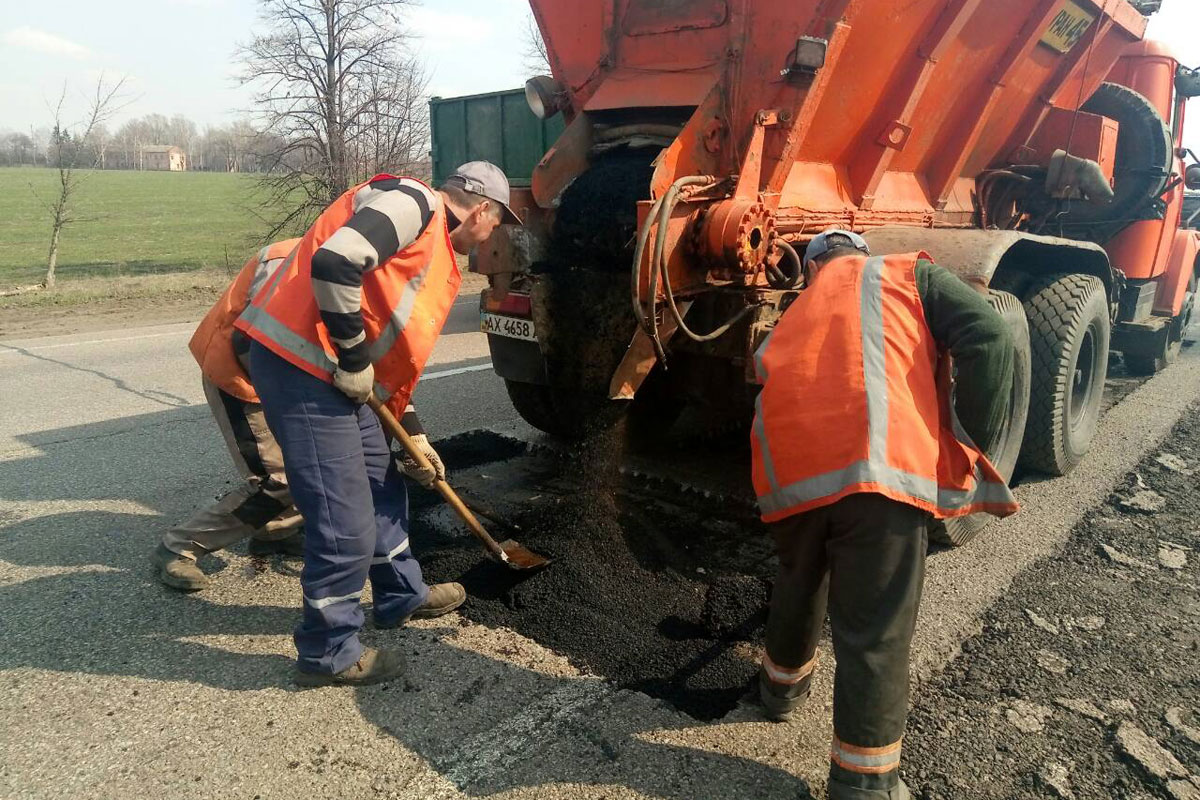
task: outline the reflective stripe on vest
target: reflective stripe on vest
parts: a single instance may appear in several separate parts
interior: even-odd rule
[[[376,393],[401,415],[450,310],[461,281],[447,227],[445,205],[439,200],[427,225],[415,241],[377,265],[363,271],[361,306],[368,359],[375,366]],[[311,259],[324,243],[355,215],[354,197],[369,181],[347,191],[317,218],[288,260],[256,294],[236,326],[281,357],[317,377],[330,382],[336,367],[336,343],[329,337],[312,292]]]
[[[189,347],[199,366],[204,377],[227,394],[247,403],[258,403],[259,399],[251,383],[235,341],[234,324],[249,302],[295,249],[300,239],[290,239],[265,246],[246,262],[237,276],[201,321],[189,343]]]
[[[319,369],[333,371],[337,365],[320,345],[310,342],[294,332],[286,325],[272,316],[265,307],[277,292],[282,276],[288,272],[298,252],[298,248],[292,251],[282,265],[275,272],[262,290],[260,296],[252,295],[252,302],[242,314],[242,318],[293,354]]]
[[[777,494],[780,490],[774,464],[766,434],[763,410],[763,394],[760,390],[755,401],[755,416],[753,424],[753,431],[759,442],[762,465],[772,493]],[[765,385],[768,376],[763,358],[773,332],[767,336],[755,355],[755,362],[758,379],[760,384]]]
[[[333,371],[337,365],[322,347],[299,336],[269,314],[264,306],[271,299],[278,284],[277,277],[262,300],[263,306],[256,305],[247,308],[243,316],[250,323],[291,352],[319,369]],[[372,363],[379,361],[388,353],[402,334],[412,315],[417,295],[429,271],[428,264],[420,273],[408,281],[401,299],[388,324],[381,332],[379,337],[368,345],[369,356]],[[376,382],[375,392],[385,403],[391,396],[393,392]],[[275,274],[282,276],[291,260],[290,256],[288,262]]]
[[[867,457],[840,468],[812,476],[781,486],[767,433],[764,412],[765,389],[758,395],[753,430],[758,452],[758,464],[766,481],[768,492],[759,495],[759,506],[764,518],[777,518],[801,511],[827,499],[832,501],[852,491],[878,491],[901,501],[912,501],[943,518],[977,510],[1012,511],[1017,507],[1008,486],[996,476],[981,453],[971,473],[968,489],[940,485],[935,474],[927,476],[902,470],[889,463],[889,424],[890,416],[883,280],[885,258],[875,257],[866,260],[862,267],[859,315],[861,322],[861,352],[866,409]],[[773,331],[754,356],[760,382],[766,385],[768,378],[764,357],[773,336]],[[950,408],[951,426],[955,438],[962,448],[978,453]]]

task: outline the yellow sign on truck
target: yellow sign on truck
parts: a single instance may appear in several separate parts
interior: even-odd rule
[[[1056,15],[1041,39],[1042,43],[1064,54],[1070,52],[1095,20],[1096,15],[1086,10],[1071,0],[1064,0],[1062,7]]]

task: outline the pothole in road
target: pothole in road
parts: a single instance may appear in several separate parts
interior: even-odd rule
[[[746,497],[692,491],[667,479],[619,474],[610,460],[590,454],[565,455],[545,450],[527,452],[523,443],[486,432],[475,432],[438,444],[455,484],[465,496],[521,527],[517,532],[484,520],[498,539],[510,536],[555,560],[550,567],[532,574],[511,571],[491,561],[460,524],[447,524],[445,512],[431,513],[437,501],[426,493],[414,495],[413,543],[428,582],[459,580],[471,596],[462,613],[477,623],[514,630],[567,657],[581,669],[666,701],[698,720],[722,717],[738,703],[755,673],[769,586],[776,565],[770,541]]]

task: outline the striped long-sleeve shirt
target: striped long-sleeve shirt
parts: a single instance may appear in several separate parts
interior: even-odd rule
[[[416,241],[429,224],[438,200],[433,192],[417,181],[405,178],[386,178],[368,184],[356,192],[353,201],[353,216],[315,251],[311,264],[312,289],[321,317],[338,352],[338,367],[349,372],[361,371],[369,365],[369,357],[361,311],[361,289],[364,274],[376,268]]]

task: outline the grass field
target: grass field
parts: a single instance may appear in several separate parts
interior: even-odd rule
[[[61,282],[117,276],[145,276],[170,273],[237,270],[253,250],[262,244],[269,227],[261,218],[254,177],[240,174],[185,172],[96,171],[85,178],[74,210],[78,221],[63,232],[57,273]],[[50,229],[45,203],[54,198],[58,172],[41,168],[4,168],[0,170],[0,287],[37,283],[44,275]]]

